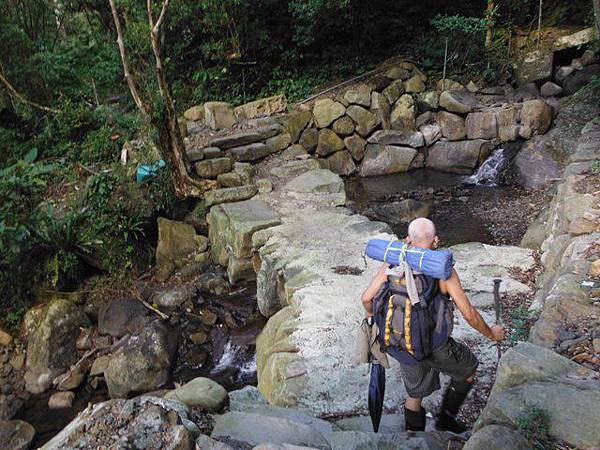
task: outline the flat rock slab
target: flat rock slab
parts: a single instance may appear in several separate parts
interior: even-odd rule
[[[318,170],[310,171],[300,175],[288,183],[285,188],[288,190],[296,192],[315,193],[338,193],[344,191],[344,184],[340,176],[326,169],[320,169]]]
[[[276,135],[280,131],[281,127],[277,124],[254,130],[242,131],[229,135],[216,137],[210,141],[210,146],[217,147],[221,149],[227,149],[254,143],[264,140]]]
[[[432,434],[420,432],[412,433],[398,433],[392,434],[370,433],[354,431],[342,431],[333,433],[332,444],[332,450],[360,450],[367,449],[372,450],[403,449],[418,450],[444,450],[448,448],[448,444],[452,437],[449,433],[438,433]]]

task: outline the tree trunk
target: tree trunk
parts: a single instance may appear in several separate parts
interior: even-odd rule
[[[537,36],[537,49],[539,49],[541,41],[541,24],[542,18],[543,0],[540,0],[539,3],[538,19]]]
[[[597,36],[597,40],[598,38],[600,41],[600,0],[592,0],[593,4],[594,11],[595,17],[595,24]]]
[[[487,3],[486,18],[490,21],[487,28],[485,44],[486,48],[490,48],[492,43],[493,33],[492,13],[495,7],[495,3],[494,0],[488,0]]]

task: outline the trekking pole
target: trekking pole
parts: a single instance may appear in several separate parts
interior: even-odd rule
[[[501,279],[494,279],[494,303],[496,319],[496,325],[501,325],[501,309],[500,300],[501,302],[500,295],[500,285],[502,281]],[[497,342],[497,350],[498,360],[500,360],[501,354],[501,349],[500,344],[501,343]]]

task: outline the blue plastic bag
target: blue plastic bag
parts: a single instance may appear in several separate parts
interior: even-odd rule
[[[162,159],[151,165],[141,165],[137,168],[136,175],[136,180],[139,184],[157,175],[159,170],[166,167],[166,162]]]
[[[430,250],[411,246],[407,246],[404,242],[397,240],[372,239],[368,241],[366,249],[366,255],[373,259],[395,265],[399,265],[404,260],[410,265],[412,269],[437,279],[446,280],[451,276],[454,263],[453,253],[449,250]]]

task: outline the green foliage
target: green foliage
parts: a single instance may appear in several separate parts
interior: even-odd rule
[[[509,315],[512,331],[509,337],[511,344],[515,345],[519,342],[527,341],[529,337],[529,334],[533,319],[532,320],[531,314],[526,306],[520,306],[510,310]]]
[[[525,436],[532,444],[534,449],[543,450],[547,448],[547,443],[549,440],[549,420],[545,411],[535,406],[527,405],[524,410],[517,419],[517,426]]]
[[[483,33],[485,33],[489,25],[493,23],[492,19],[472,17],[468,17],[457,15],[443,15],[437,14],[431,21],[432,26],[439,32],[446,35],[451,36],[457,33],[473,36],[475,37]]]

